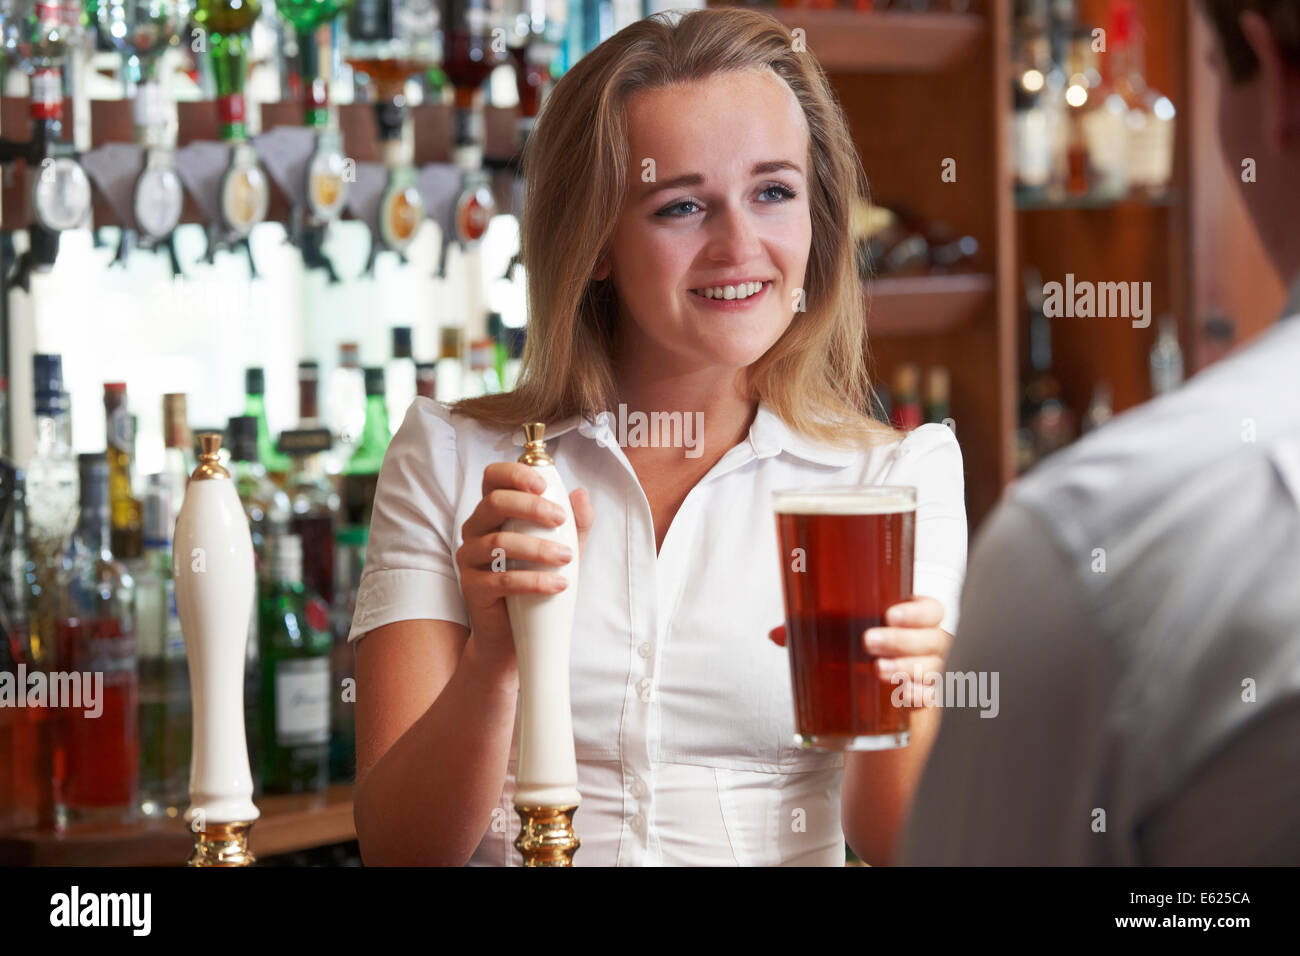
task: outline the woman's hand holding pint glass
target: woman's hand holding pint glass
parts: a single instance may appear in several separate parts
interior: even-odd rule
[[[910,736],[910,707],[919,706],[920,686],[895,677],[901,657],[943,662],[949,638],[938,626],[944,611],[933,598],[913,598],[916,492],[912,487],[852,486],[774,492],[773,499],[780,545],[787,625],[769,635],[776,643],[789,646],[797,743],[818,750],[876,750],[907,746]]]

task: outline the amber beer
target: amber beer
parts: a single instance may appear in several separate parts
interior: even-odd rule
[[[773,496],[780,542],[797,741],[803,747],[824,750],[875,750],[906,746],[909,739],[909,712],[890,701],[896,685],[877,676],[874,657],[865,650],[864,631],[883,624],[886,609],[912,597],[915,525],[915,489],[910,487],[864,486],[775,492]]]

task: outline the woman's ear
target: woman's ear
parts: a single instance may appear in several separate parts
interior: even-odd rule
[[[593,279],[597,281],[602,281],[609,277],[611,271],[609,261],[608,254],[601,256],[596,265],[593,275]]]

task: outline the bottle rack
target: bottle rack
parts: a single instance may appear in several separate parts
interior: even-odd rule
[[[411,108],[416,166],[451,162],[452,106],[428,102]],[[372,104],[352,103],[337,106],[345,156],[358,162],[381,162]],[[0,196],[4,229],[24,229],[31,221],[29,173],[23,161],[5,166]],[[95,100],[91,102],[92,148],[111,142],[133,143],[130,100]],[[514,152],[516,110],[484,107],[485,165],[502,171]],[[217,105],[211,101],[178,101],[178,148],[195,141],[218,141]],[[0,127],[8,138],[25,139],[29,126],[27,97],[4,97],[0,102]],[[283,125],[302,126],[301,102],[268,102],[259,105],[263,132]],[[288,223],[290,203],[272,181],[267,221]],[[118,226],[112,209],[96,189],[92,209],[93,226]],[[510,173],[504,172],[493,179],[499,209],[510,209]],[[181,223],[202,223],[204,219],[198,205],[187,192]],[[73,100],[64,99],[63,139],[70,141],[75,123]]]

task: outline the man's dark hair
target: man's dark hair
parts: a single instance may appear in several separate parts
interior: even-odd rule
[[[1240,26],[1239,18],[1244,12],[1253,11],[1259,14],[1269,25],[1275,40],[1288,63],[1300,69],[1300,0],[1202,0],[1202,4],[1219,39],[1230,79],[1235,83],[1247,81],[1254,77],[1259,68],[1259,63]]]

